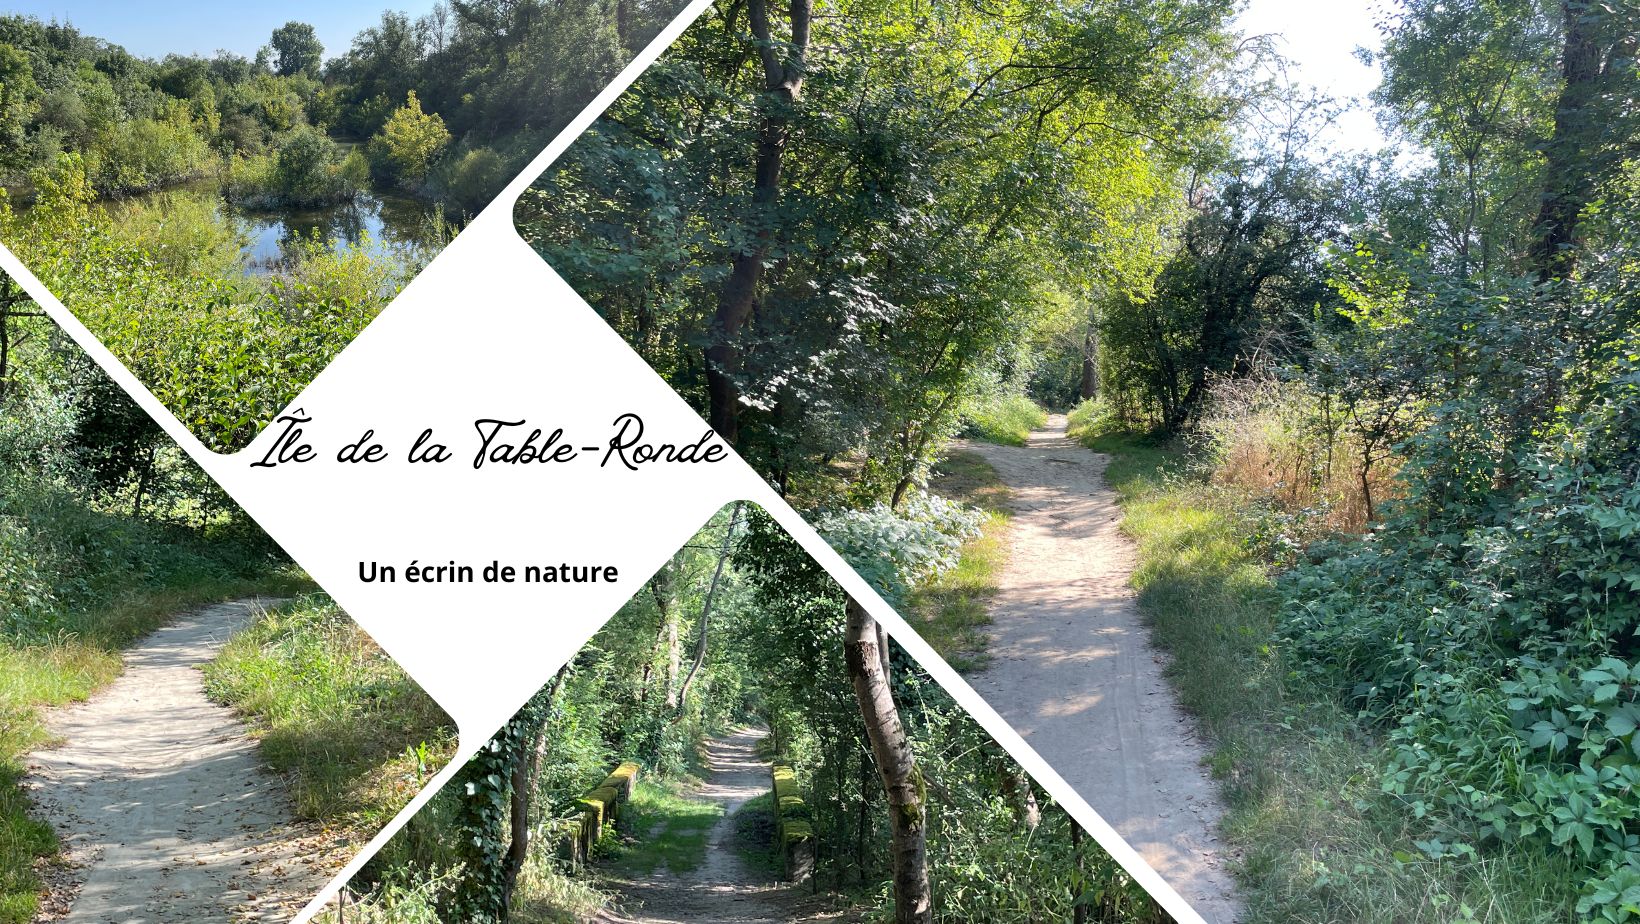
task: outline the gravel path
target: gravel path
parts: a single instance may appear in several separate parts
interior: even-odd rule
[[[1020,448],[977,443],[962,446],[986,458],[1010,489],[1013,511],[1010,555],[993,602],[989,667],[969,677],[971,684],[1209,924],[1231,924],[1239,915],[1232,878],[1225,866],[1225,849],[1215,833],[1223,810],[1203,764],[1208,753],[1163,675],[1164,656],[1152,648],[1128,582],[1136,559],[1132,544],[1118,529],[1121,513],[1102,473],[1110,457],[1090,451],[1066,437],[1064,415],[1055,415]]]
[[[822,909],[826,902],[809,896],[806,891],[773,881],[749,869],[736,850],[734,813],[749,800],[771,790],[770,765],[757,756],[757,745],[767,732],[760,729],[741,728],[706,743],[708,776],[694,796],[720,804],[725,810],[708,834],[704,861],[694,869],[678,875],[663,868],[646,878],[620,883],[621,902],[631,916],[608,913],[597,920],[611,924],[779,924],[842,920]]]
[[[123,676],[88,701],[56,710],[48,717],[49,728],[61,745],[31,754],[27,786],[68,849],[70,871],[54,883],[38,920],[74,924],[168,924],[290,919],[329,879],[314,831],[294,825],[281,781],[263,770],[254,744],[231,711],[207,700],[197,666],[211,659],[229,635],[249,622],[260,606],[254,600],[209,606],[151,634],[126,653]]]

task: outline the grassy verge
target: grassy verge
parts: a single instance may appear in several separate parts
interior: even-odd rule
[[[724,812],[721,805],[692,797],[683,785],[663,780],[641,779],[623,813],[621,823],[635,842],[621,850],[613,867],[622,874],[649,875],[663,868],[673,874],[681,874],[695,869],[704,861],[708,834]]]
[[[1083,443],[1116,457],[1107,474],[1126,512],[1123,527],[1140,545],[1134,585],[1157,642],[1171,653],[1170,679],[1216,745],[1210,764],[1229,806],[1224,832],[1241,853],[1240,876],[1249,921],[1539,924],[1570,919],[1576,891],[1566,886],[1571,868],[1540,854],[1497,845],[1470,855],[1430,859],[1412,843],[1441,830],[1440,818],[1417,818],[1404,802],[1383,793],[1379,783],[1387,757],[1369,732],[1335,702],[1289,683],[1281,652],[1269,644],[1281,596],[1249,537],[1259,535],[1258,511],[1245,501],[1188,476],[1181,454],[1128,434],[1083,432]]]
[[[236,709],[249,722],[266,762],[289,775],[298,814],[327,824],[360,843],[393,818],[453,753],[457,737],[451,720],[327,595],[311,594],[270,612],[232,640],[204,672],[209,696]]]
[[[1046,422],[1047,414],[1039,405],[1023,395],[1009,395],[972,409],[965,414],[966,435],[993,443],[1019,446],[1024,445],[1031,431],[1042,426]]]
[[[20,786],[28,753],[50,742],[44,722],[46,709],[84,700],[120,676],[122,650],[187,609],[244,596],[289,594],[313,586],[299,571],[271,564],[264,556],[236,548],[229,542],[216,547],[192,533],[92,511],[51,496],[37,507],[14,495],[10,511],[1,506],[0,532],[10,530],[0,586],[0,601],[18,607],[0,619],[6,631],[0,634],[0,924],[23,924],[34,918],[42,885],[35,864],[56,855],[60,846],[51,826],[35,817],[32,802]],[[41,580],[49,592],[30,592],[30,579]],[[31,595],[18,604],[15,596]]]
[[[1007,562],[1010,521],[1007,505],[1009,491],[986,460],[974,452],[956,452],[942,460],[929,484],[932,493],[978,506],[987,512],[981,535],[963,545],[957,566],[918,590],[912,596],[909,608],[921,636],[958,671],[976,670],[985,666],[988,638],[985,628],[991,622],[987,606],[995,595],[1000,572]]]
[[[784,860],[776,845],[776,821],[772,791],[749,800],[737,809],[733,816],[735,850],[751,871],[772,880],[780,878],[784,872]]]

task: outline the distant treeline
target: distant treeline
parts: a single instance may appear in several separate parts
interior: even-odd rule
[[[32,172],[53,166],[65,152],[79,155],[98,194],[116,195],[159,188],[212,173],[228,176],[227,194],[254,204],[318,204],[357,195],[368,179],[441,201],[454,213],[475,211],[565,124],[675,12],[675,3],[618,0],[535,0],[512,2],[439,2],[422,17],[391,11],[355,37],[349,50],[328,60],[312,26],[294,21],[278,28],[254,59],[230,53],[145,59],[69,25],[22,16],[0,16],[0,184],[29,191]]]

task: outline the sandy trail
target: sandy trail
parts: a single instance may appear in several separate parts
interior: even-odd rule
[[[708,834],[704,861],[694,869],[678,875],[663,869],[641,879],[623,882],[620,891],[631,916],[606,913],[597,920],[611,924],[778,924],[840,920],[820,909],[826,903],[783,883],[774,882],[748,868],[735,849],[733,814],[747,801],[771,790],[770,765],[757,756],[756,747],[766,733],[763,729],[741,728],[706,743],[708,776],[696,796],[719,804],[725,810]]]
[[[255,747],[232,712],[207,700],[197,665],[210,660],[230,635],[249,621],[259,607],[257,600],[209,606],[153,633],[126,653],[124,675],[87,702],[55,710],[48,718],[49,729],[63,744],[29,755],[31,794],[66,843],[74,879],[53,889],[38,920],[83,924],[162,924],[290,919],[329,879],[311,830],[294,825],[282,782],[262,769]]]
[[[1066,437],[1064,415],[1055,415],[1020,448],[973,442],[962,447],[983,455],[1011,490],[1012,522],[1011,551],[992,608],[988,668],[967,678],[972,685],[1209,924],[1231,924],[1240,913],[1217,831],[1223,807],[1203,766],[1207,751],[1162,673],[1163,656],[1152,647],[1128,582],[1136,557],[1131,541],[1119,532],[1120,510],[1102,475],[1110,457],[1090,451]]]

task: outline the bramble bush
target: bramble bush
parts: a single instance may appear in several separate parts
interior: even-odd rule
[[[1504,424],[1541,406],[1533,388],[1514,393],[1506,380],[1436,408],[1435,423],[1405,443],[1404,496],[1386,506],[1383,524],[1358,541],[1324,543],[1280,582],[1285,598],[1278,635],[1299,680],[1336,692],[1386,731],[1391,757],[1382,781],[1384,791],[1403,800],[1418,818],[1441,819],[1447,833],[1417,843],[1431,859],[1470,852],[1486,841],[1533,844],[1576,860],[1587,870],[1579,912],[1593,920],[1620,922],[1640,918],[1640,665],[1640,343],[1632,335],[1599,338],[1584,363],[1556,370],[1558,403],[1535,434],[1523,425],[1511,445],[1490,434],[1470,436],[1481,411]],[[1608,324],[1632,311],[1631,293],[1619,284],[1602,290],[1602,301],[1629,309],[1582,315]],[[1488,356],[1546,352],[1545,346],[1487,342]],[[1473,448],[1504,446],[1491,463]],[[1548,302],[1526,317],[1552,317]],[[1419,325],[1432,327],[1440,317],[1428,312]]]
[[[985,517],[984,511],[919,490],[908,494],[899,512],[882,502],[865,509],[850,509],[826,512],[814,520],[815,528],[862,577],[892,603],[899,605],[915,587],[956,566],[963,541],[979,536]]]

